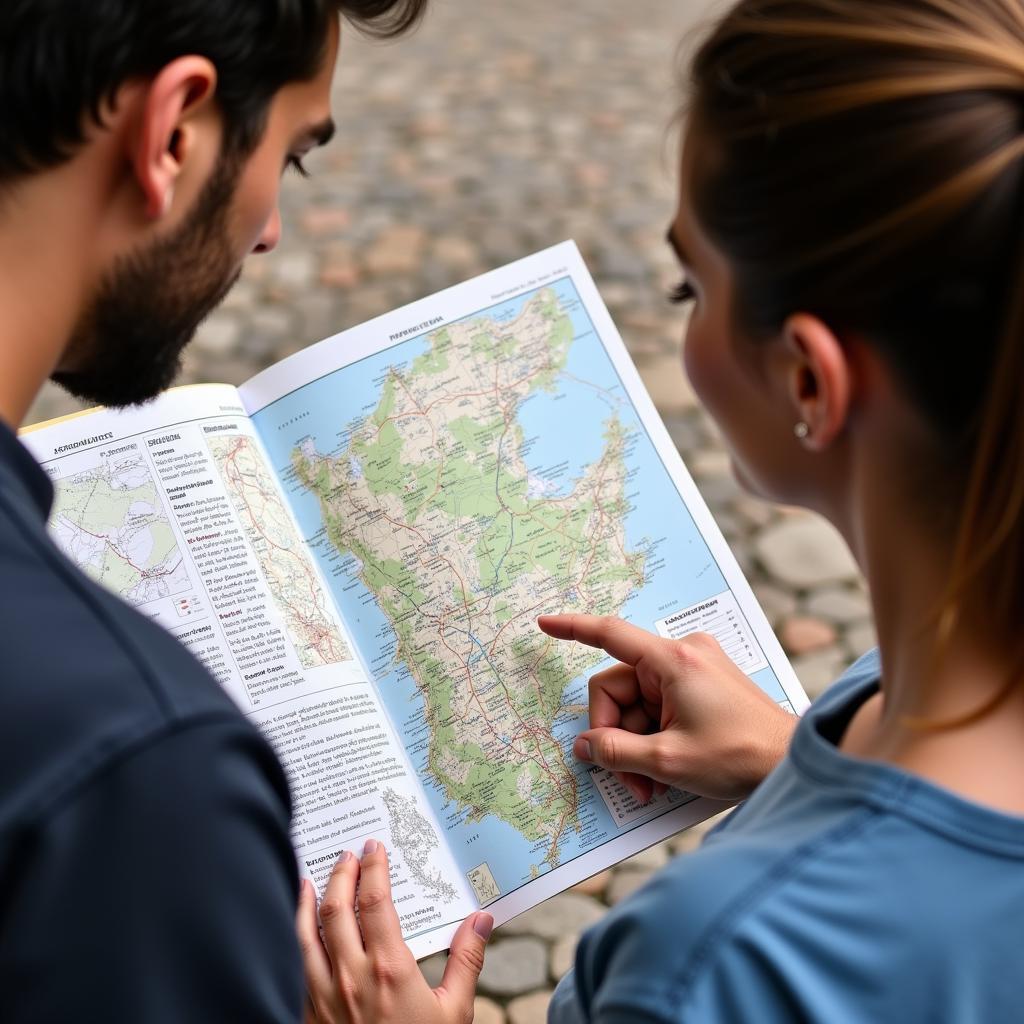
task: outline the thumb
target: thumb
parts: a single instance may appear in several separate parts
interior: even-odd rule
[[[489,913],[481,912],[470,916],[461,926],[454,937],[440,988],[450,999],[466,1008],[472,1008],[477,981],[484,965],[485,947],[494,925],[493,917]]]
[[[654,735],[641,735],[617,728],[600,728],[581,733],[574,743],[574,754],[580,760],[617,772],[630,772],[651,777],[654,769]]]

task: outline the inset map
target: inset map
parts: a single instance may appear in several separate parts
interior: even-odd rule
[[[86,574],[130,603],[140,606],[190,590],[191,584],[169,517],[142,451],[135,450],[112,457],[100,456],[96,464],[55,483],[56,498],[50,528],[56,543]]]
[[[207,440],[230,497],[280,610],[302,666],[309,669],[351,660],[352,655],[328,609],[329,601],[259,452],[251,438],[244,435],[219,435]]]
[[[454,903],[458,898],[458,893],[454,886],[443,878],[431,863],[431,854],[440,847],[438,836],[428,820],[420,811],[414,798],[400,795],[390,788],[383,790],[383,799],[390,821],[392,840],[403,856],[411,876],[427,893],[445,903]]]
[[[485,861],[468,872],[467,876],[480,902],[481,908],[493,902],[501,896],[501,892],[487,863]]]

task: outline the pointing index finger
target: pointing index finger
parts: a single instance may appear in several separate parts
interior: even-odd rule
[[[538,626],[544,633],[557,639],[571,640],[604,650],[619,661],[635,667],[645,655],[650,655],[654,646],[660,642],[660,638],[630,623],[618,618],[574,614],[547,615],[537,618]]]

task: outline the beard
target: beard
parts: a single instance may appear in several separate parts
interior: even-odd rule
[[[166,236],[119,260],[101,283],[97,293],[72,336],[67,351],[77,357],[74,368],[54,372],[52,380],[79,399],[114,407],[137,405],[151,400],[171,385],[181,368],[181,354],[206,316],[222,301],[240,276],[240,262],[231,245],[228,225],[230,208],[241,172],[241,160],[222,159],[182,225]]]

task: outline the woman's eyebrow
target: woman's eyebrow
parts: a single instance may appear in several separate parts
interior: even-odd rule
[[[307,141],[317,148],[327,145],[335,134],[336,127],[332,118],[328,117],[318,123],[310,125],[303,129],[299,136],[300,140]]]
[[[691,261],[675,234],[675,227],[673,223],[669,228],[666,235],[666,240],[680,262],[685,265],[690,265]]]

